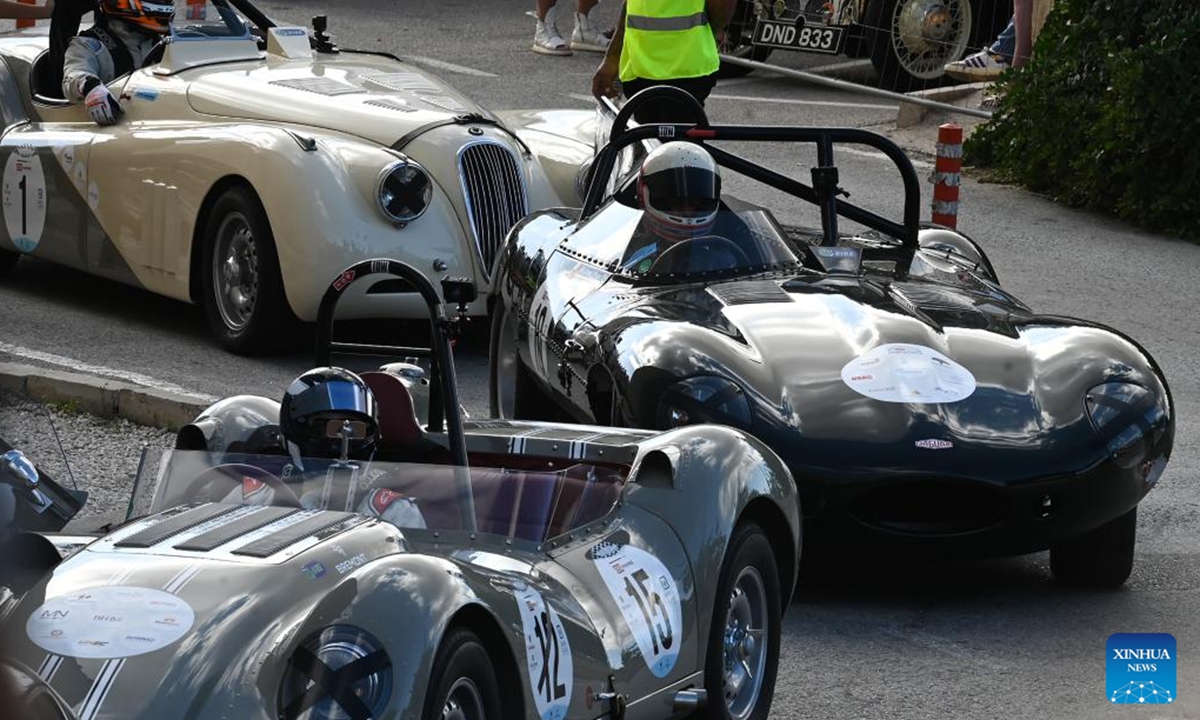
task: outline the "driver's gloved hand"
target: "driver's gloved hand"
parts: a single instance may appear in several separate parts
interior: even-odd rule
[[[124,112],[117,100],[111,93],[106,85],[97,78],[88,78],[83,85],[81,93],[84,97],[88,112],[92,119],[97,125],[106,126],[115,124]]]

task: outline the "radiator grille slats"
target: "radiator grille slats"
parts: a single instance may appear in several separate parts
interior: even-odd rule
[[[517,159],[508,148],[496,142],[478,142],[464,147],[459,156],[459,169],[473,234],[486,273],[490,273],[494,261],[510,228],[529,212],[525,189]]]

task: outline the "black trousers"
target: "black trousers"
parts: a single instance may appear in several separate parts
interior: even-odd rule
[[[622,83],[622,92],[627,100],[642,90],[655,86],[672,86],[688,92],[703,106],[715,85],[716,74],[701,77],[667,80],[658,80],[636,79]],[[692,123],[698,121],[689,107],[683,104],[667,101],[654,101],[639,109],[635,114],[635,120],[640,124],[667,123]]]

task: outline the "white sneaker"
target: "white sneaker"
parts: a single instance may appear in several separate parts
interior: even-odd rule
[[[970,81],[987,81],[994,80],[1010,67],[1010,63],[1003,57],[988,50],[982,50],[957,61],[947,63],[944,67],[944,72],[951,77],[959,80]]]
[[[575,25],[572,35],[571,46],[572,50],[604,52],[608,49],[609,39],[592,25],[587,15],[575,12]]]
[[[557,12],[557,6],[553,6],[548,10],[544,19],[536,21],[535,37],[532,48],[534,52],[548,55],[569,56],[572,52],[566,41],[562,38],[556,26]]]

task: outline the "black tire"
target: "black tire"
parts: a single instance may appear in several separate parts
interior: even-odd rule
[[[451,703],[455,703],[467,720],[500,720],[502,707],[500,689],[495,670],[485,647],[476,634],[464,628],[450,630],[440,645],[432,667],[430,688],[426,697],[422,717],[426,720],[442,720]]]
[[[720,574],[709,637],[704,676],[708,699],[702,715],[710,720],[730,720],[735,717],[750,720],[765,720],[768,716],[773,695],[778,665],[781,624],[781,597],[779,573],[768,537],[758,525],[746,522],[737,528],[729,544]],[[745,652],[753,657],[743,659],[747,667],[756,666],[759,671],[751,681],[758,681],[757,689],[741,686],[732,698],[728,694],[726,666],[726,632],[737,633],[741,621],[734,623],[748,608],[753,616],[755,606],[767,626],[764,634],[766,648],[756,647],[748,653],[745,644],[734,642],[739,646],[730,650],[731,656]],[[762,598],[753,597],[756,587]],[[731,667],[738,664],[729,658]],[[750,662],[761,653],[756,662]]]
[[[13,268],[20,258],[20,254],[11,251],[0,249],[0,276],[7,274]]]
[[[212,206],[205,223],[201,272],[202,299],[211,330],[225,349],[240,355],[269,354],[291,349],[298,335],[299,324],[286,300],[274,238],[265,212],[255,193],[247,187],[238,186],[225,190]],[[231,270],[236,276],[222,270],[230,267],[227,261],[236,254],[239,260]],[[222,292],[220,283],[238,284],[237,290],[230,288]]]
[[[1136,540],[1136,522],[1137,510],[1136,505],[1131,511],[1078,537],[1052,547],[1050,553],[1051,571],[1057,581],[1082,587],[1097,588],[1115,588],[1121,586],[1130,576],[1133,565]]]
[[[929,36],[901,33],[905,17],[912,18],[917,9],[933,7],[922,0],[870,0],[863,18],[865,29],[864,41],[867,46],[872,64],[879,75],[880,87],[898,92],[906,92],[937,86],[947,81],[943,68],[946,63],[959,59],[967,53],[974,29],[973,0],[943,0],[948,12],[943,16],[948,22],[922,22],[915,26],[929,29]]]
[[[757,17],[757,0],[739,0],[726,27],[726,34],[728,46],[725,54],[758,62],[763,62],[772,54],[773,48],[752,46],[751,41]],[[744,76],[752,72],[752,68],[734,64],[722,63],[718,71],[717,78],[731,78]]]
[[[517,328],[504,325],[514,317],[499,297],[493,307],[491,323],[489,349],[489,411],[492,418],[527,420],[547,420],[556,416],[552,401],[544,395],[529,371],[519,357]]]

